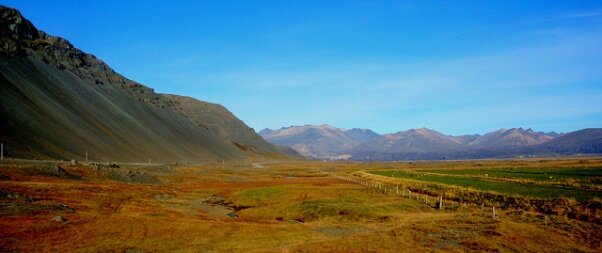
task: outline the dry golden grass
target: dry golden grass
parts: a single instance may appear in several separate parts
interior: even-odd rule
[[[85,166],[62,166],[67,172],[82,179],[77,179],[27,172],[26,165],[18,166],[7,164],[0,165],[0,174],[6,176],[0,183],[0,188],[14,196],[0,198],[0,251],[39,252],[123,252],[129,250],[144,252],[160,251],[197,252],[398,252],[434,251],[449,252],[480,251],[523,251],[550,252],[567,251],[600,252],[601,225],[552,216],[544,219],[539,213],[502,210],[497,220],[492,220],[489,213],[481,214],[478,206],[473,206],[466,212],[439,211],[419,201],[381,193],[376,190],[338,179],[333,175],[348,176],[357,171],[375,169],[460,168],[518,166],[533,166],[540,163],[549,166],[572,166],[580,160],[568,159],[564,160],[475,161],[406,163],[359,163],[341,162],[273,161],[256,164],[210,164],[195,166],[175,167],[170,171],[149,172],[161,182],[156,184],[127,183],[111,179]],[[56,214],[65,217],[67,222],[51,221]],[[76,212],[58,208],[59,204],[66,204]],[[599,159],[589,159],[588,164],[601,164]],[[229,217],[231,212],[236,212],[237,217]]]

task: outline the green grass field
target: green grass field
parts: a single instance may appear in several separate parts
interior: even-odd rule
[[[440,174],[470,176],[487,176],[507,178],[526,179],[548,181],[577,180],[590,180],[595,178],[602,179],[602,167],[595,167],[591,168],[581,167],[574,167],[570,168],[501,168],[489,169],[485,168],[481,169],[464,169],[460,170],[438,169],[418,170],[418,171]]]
[[[551,185],[539,185],[528,183],[501,181],[492,180],[496,177],[513,176],[517,177],[526,176],[537,176],[550,175],[543,170],[539,173],[527,174],[531,169],[518,169],[512,172],[498,169],[492,170],[445,170],[405,171],[392,170],[384,171],[371,171],[372,174],[398,178],[402,178],[416,180],[426,182],[431,182],[449,185],[472,188],[481,191],[492,191],[507,195],[542,198],[553,198],[562,197],[573,198],[578,201],[586,201],[593,198],[602,198],[602,191],[581,189],[576,188]],[[483,175],[488,174],[489,179],[470,177],[477,174]],[[571,170],[557,170],[556,173],[566,173]],[[426,171],[439,174],[439,175],[424,173],[420,173]],[[579,173],[576,177],[581,177],[584,173]],[[593,172],[599,172],[599,170],[590,170]]]

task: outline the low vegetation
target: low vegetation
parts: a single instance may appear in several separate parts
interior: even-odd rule
[[[216,251],[239,252],[327,252],[472,251],[565,251],[600,252],[601,224],[593,220],[580,219],[541,210],[498,205],[497,216],[493,220],[490,208],[494,202],[487,202],[485,208],[460,193],[470,192],[475,200],[480,196],[502,196],[507,199],[521,199],[518,188],[510,192],[478,188],[478,182],[513,185],[522,183],[491,179],[491,177],[510,178],[493,172],[515,167],[529,170],[540,161],[520,161],[389,163],[314,162],[302,161],[235,162],[189,166],[149,166],[54,163],[0,162],[0,251],[30,252],[34,251],[131,252],[161,251],[206,252]],[[558,192],[553,195],[539,193],[528,200],[554,201],[559,206],[567,204],[580,206],[584,203],[596,203],[597,191],[590,187],[591,195],[582,198],[564,199],[567,192]],[[578,165],[578,160],[549,160],[550,168],[567,168]],[[440,194],[445,194],[446,208],[439,210],[434,200]],[[412,189],[412,198],[392,191],[394,185],[400,185],[402,190]],[[563,189],[556,185],[526,184],[535,189]],[[383,190],[360,184],[367,181],[387,186],[386,195]],[[434,178],[452,179],[472,185],[452,184],[446,181],[434,182]],[[489,173],[488,179],[481,178],[474,167]],[[574,187],[573,191],[588,192],[587,188]],[[589,159],[590,163],[598,164],[599,160]],[[422,199],[429,195],[428,204]]]

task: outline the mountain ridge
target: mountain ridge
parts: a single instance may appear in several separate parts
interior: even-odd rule
[[[456,136],[443,134],[437,131],[423,127],[424,128],[411,129],[394,133],[379,135],[368,129],[363,130],[377,134],[368,140],[358,141],[350,147],[336,147],[330,151],[328,147],[312,146],[304,146],[303,155],[316,158],[335,159],[342,158],[356,160],[409,160],[422,159],[426,160],[439,159],[462,159],[515,156],[535,154],[552,154],[567,151],[576,152],[580,150],[595,151],[602,145],[602,141],[591,143],[589,148],[581,149],[573,147],[584,144],[566,144],[569,140],[563,142],[561,149],[550,147],[546,148],[545,144],[557,138],[572,135],[553,132],[548,133],[535,131],[529,128],[521,128],[499,129],[482,135],[478,134],[469,134]],[[310,139],[292,135],[287,136],[289,142],[282,142],[281,138],[272,138],[279,135],[280,130],[285,129],[290,133],[302,132],[307,129],[319,129],[323,126],[306,125],[302,126],[292,126],[278,130],[264,129],[259,134],[270,142],[295,148],[297,144],[293,140],[303,143],[315,143]],[[320,149],[320,154],[312,153],[312,148]],[[323,138],[323,136],[317,135],[309,137],[317,139]],[[339,129],[344,133],[352,130]]]

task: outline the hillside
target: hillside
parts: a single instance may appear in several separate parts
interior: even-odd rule
[[[202,161],[222,159],[233,159],[276,152],[276,147],[264,141],[250,128],[221,106],[183,97],[156,93],[150,88],[118,74],[105,63],[94,56],[83,52],[64,39],[48,35],[38,30],[16,10],[0,6],[0,79],[2,87],[0,91],[0,138],[5,144],[5,153],[10,156],[28,158],[83,159],[87,153],[92,160],[135,162],[148,161]]]
[[[202,101],[189,97],[166,94],[161,96],[174,104],[179,105],[180,110],[177,110],[180,114],[196,123],[201,127],[220,137],[222,140],[229,141],[241,149],[256,152],[277,152],[278,149],[273,145],[269,143],[256,133],[254,129],[249,127],[242,121],[221,105]]]

